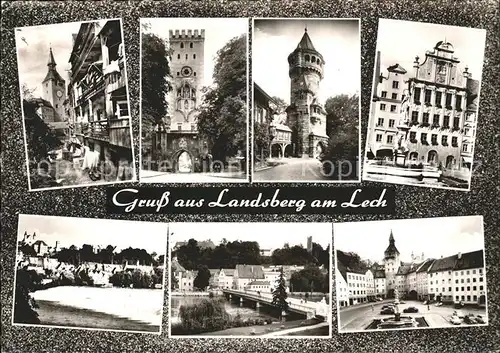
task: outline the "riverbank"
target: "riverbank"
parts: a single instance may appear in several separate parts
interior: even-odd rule
[[[318,321],[313,319],[314,320],[299,320],[280,322],[273,323],[265,325],[258,325],[242,327],[232,328],[220,331],[212,332],[208,332],[197,335],[198,336],[259,336],[271,334],[281,331],[293,329],[301,327],[313,326],[318,324]],[[328,336],[328,333],[325,335]]]
[[[39,315],[40,325],[98,329],[133,331],[138,331],[156,333],[160,333],[160,325],[153,325],[109,314],[63,305],[51,301],[38,300],[36,304],[40,307],[36,309]]]

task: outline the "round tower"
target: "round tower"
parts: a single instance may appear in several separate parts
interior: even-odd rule
[[[292,128],[292,142],[295,146],[296,156],[313,156],[315,147],[318,141],[327,139],[326,132],[326,115],[324,110],[318,100],[319,85],[324,76],[324,68],[325,62],[321,53],[316,50],[310,38],[306,28],[302,37],[295,50],[288,56],[289,70],[289,76],[291,80],[290,91],[290,100],[291,104],[287,112],[288,125]]]

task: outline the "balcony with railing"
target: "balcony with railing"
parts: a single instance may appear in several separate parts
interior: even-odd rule
[[[110,63],[104,70],[104,74],[106,82],[107,87],[106,88],[107,92],[112,92],[117,90],[126,86],[125,73],[125,65],[123,57],[121,57],[116,60],[110,62]]]
[[[131,148],[130,123],[130,117],[126,116],[107,120],[100,120],[89,122],[82,126],[82,133],[87,137],[93,139],[107,142],[114,145],[127,148]]]

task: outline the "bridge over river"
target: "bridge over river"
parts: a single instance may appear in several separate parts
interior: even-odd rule
[[[331,321],[331,305],[326,303],[324,300],[320,302],[305,302],[295,298],[287,298],[288,306],[288,311],[303,315],[308,319],[316,317],[325,321]],[[256,308],[258,308],[262,305],[267,305],[272,306],[272,302],[273,298],[271,293],[266,293],[250,291],[242,291],[231,289],[223,289],[223,294],[230,300],[239,300],[241,306],[245,302],[250,302],[255,303]]]

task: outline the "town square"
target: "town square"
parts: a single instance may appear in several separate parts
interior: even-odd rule
[[[336,251],[336,289],[338,306],[339,332],[353,332],[367,330],[436,328],[487,324],[486,273],[484,258],[482,226],[482,218],[478,216],[455,217],[334,224]],[[363,235],[369,228],[371,235]],[[433,247],[425,246],[432,243]],[[435,229],[441,230],[436,234]]]

